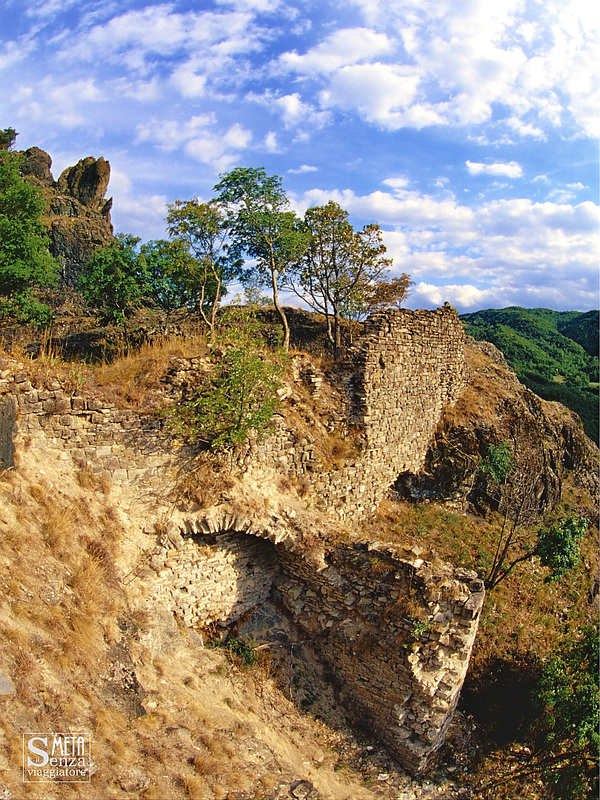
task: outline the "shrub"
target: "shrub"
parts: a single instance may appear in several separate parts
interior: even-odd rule
[[[268,360],[263,353],[249,346],[237,346],[229,349],[221,356],[216,366],[216,370],[209,383],[196,389],[189,400],[182,403],[174,410],[172,418],[174,426],[192,442],[201,443],[215,450],[230,448],[246,442],[252,429],[260,439],[266,433],[279,402],[277,391],[280,385],[279,376],[284,366],[279,359]]]

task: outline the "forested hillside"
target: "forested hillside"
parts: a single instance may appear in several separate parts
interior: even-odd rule
[[[467,332],[476,339],[490,341],[500,349],[522,382],[544,399],[559,401],[577,413],[582,419],[587,435],[598,443],[598,344],[599,322],[598,312],[560,312],[547,309],[530,309],[513,307],[504,309],[488,309],[460,316]]]

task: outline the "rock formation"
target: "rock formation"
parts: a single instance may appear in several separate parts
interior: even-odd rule
[[[113,237],[113,228],[110,217],[112,199],[104,199],[110,176],[110,165],[103,157],[96,159],[90,156],[81,160],[75,165],[64,170],[56,182],[51,172],[52,160],[48,153],[34,146],[25,151],[20,171],[29,181],[40,187],[48,203],[48,210],[44,221],[50,238],[50,251],[60,262],[61,283],[66,286],[74,286],[78,274],[97,248],[109,244]]]
[[[467,365],[470,375],[466,389],[455,406],[446,405],[421,467],[416,470],[407,470],[400,475],[394,486],[401,496],[415,500],[430,500],[448,502],[463,510],[471,504],[484,509],[489,503],[485,477],[478,472],[480,459],[486,455],[490,446],[505,441],[513,443],[517,467],[522,474],[535,476],[537,511],[542,514],[553,508],[560,499],[565,478],[571,474],[576,484],[587,489],[592,497],[598,496],[597,460],[598,451],[593,442],[586,437],[581,421],[574,412],[559,403],[544,401],[520,383],[499,350],[492,344],[470,340],[465,350]]]

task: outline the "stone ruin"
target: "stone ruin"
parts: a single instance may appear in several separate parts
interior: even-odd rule
[[[327,473],[316,463],[310,442],[300,440],[281,418],[278,429],[266,440],[249,446],[238,458],[237,470],[256,487],[272,485],[283,477],[305,479],[314,502],[309,506],[296,496],[283,498],[276,510],[249,512],[226,500],[206,509],[189,502],[187,508],[169,508],[167,525],[148,525],[149,547],[139,566],[147,570],[147,602],[165,605],[185,624],[201,628],[216,624],[226,627],[274,595],[312,642],[315,650],[336,676],[347,708],[364,722],[394,751],[403,765],[414,774],[424,769],[443,741],[464,680],[484,598],[483,584],[474,572],[422,559],[423,551],[361,540],[346,525],[367,517],[388,494],[399,473],[421,468],[443,408],[457,400],[465,384],[464,333],[455,310],[448,306],[433,312],[389,311],[373,316],[349,358],[343,390],[348,418],[364,432],[365,449],[341,468]],[[176,446],[160,419],[142,416],[66,390],[56,381],[34,388],[26,370],[7,367],[0,374],[2,454],[5,468],[11,464],[14,450],[25,445],[96,472],[138,492],[163,498],[177,481],[177,470],[192,454]]]

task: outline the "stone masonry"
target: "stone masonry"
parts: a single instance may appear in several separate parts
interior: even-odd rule
[[[156,546],[151,551],[152,580],[149,601],[164,604],[186,624],[199,627],[227,625],[274,594],[314,642],[314,646],[338,677],[350,704],[413,773],[423,769],[444,738],[463,683],[483,601],[483,585],[474,573],[425,562],[417,548],[411,551],[355,540],[339,521],[364,517],[384,498],[400,472],[420,468],[443,408],[457,399],[464,384],[463,331],[455,311],[448,306],[433,312],[390,311],[372,317],[349,359],[343,389],[350,423],[362,429],[366,445],[361,455],[348,460],[341,468],[327,473],[316,463],[311,442],[299,441],[282,419],[273,437],[251,446],[238,463],[257,484],[278,475],[307,480],[315,503],[305,510],[250,517],[223,504],[200,510],[179,510],[166,530],[155,534]],[[8,365],[0,374],[0,452],[3,468],[10,468],[22,447],[35,448],[110,478],[113,482],[164,497],[176,479],[175,472],[194,454],[176,445],[160,419],[117,408],[66,388],[56,379],[34,386],[26,368]]]
[[[339,544],[321,543],[317,552],[306,548],[286,533],[286,521],[272,516],[256,520],[214,509],[212,513],[180,517],[170,523],[150,564],[158,575],[148,603],[161,602],[187,624],[207,629],[216,623],[225,627],[274,593],[343,685],[342,695],[356,720],[368,724],[397,755],[402,764],[413,773],[421,772],[443,741],[464,680],[484,598],[483,584],[475,572],[421,559],[421,547],[407,548],[357,540]]]
[[[386,496],[399,475],[404,472],[416,472],[422,467],[444,407],[451,405],[457,400],[466,384],[464,353],[465,333],[456,311],[448,304],[434,311],[390,310],[373,315],[367,322],[365,331],[348,357],[344,377],[348,422],[361,429],[366,443],[362,454],[334,472],[322,472],[314,459],[313,446],[309,441],[298,442],[293,433],[282,426],[276,435],[252,448],[244,461],[246,468],[257,471],[266,464],[308,482],[320,508],[348,519],[359,519],[369,515]]]

